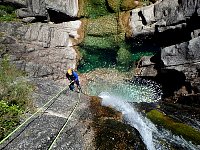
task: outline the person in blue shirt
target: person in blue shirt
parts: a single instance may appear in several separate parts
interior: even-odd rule
[[[78,74],[72,69],[68,69],[66,74],[66,78],[70,81],[70,83],[69,87],[71,91],[74,91],[75,87],[74,84],[76,84],[78,88],[79,92],[78,90],[79,93],[81,89],[78,77]]]

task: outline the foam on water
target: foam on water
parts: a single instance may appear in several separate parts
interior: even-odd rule
[[[91,96],[92,95],[98,95],[102,92],[106,92],[110,93],[110,94],[122,99],[125,101],[134,102],[154,102],[160,100],[162,95],[162,92],[159,85],[152,81],[146,80],[139,78],[135,78],[134,80],[126,82],[114,82],[116,83],[100,81],[98,82],[93,82],[89,83],[88,90]]]

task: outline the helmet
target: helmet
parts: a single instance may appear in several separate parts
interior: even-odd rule
[[[68,69],[67,72],[69,75],[72,75],[72,69]]]

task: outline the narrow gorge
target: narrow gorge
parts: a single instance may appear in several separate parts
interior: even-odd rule
[[[26,77],[17,77],[16,81],[12,81],[11,86],[21,80],[31,83],[33,90],[28,94],[33,104],[33,111],[24,111],[19,122],[12,127],[15,128],[42,107],[46,102],[69,84],[65,76],[68,68],[72,68],[78,72],[83,93],[72,92],[67,96],[66,90],[59,95],[54,103],[43,109],[41,114],[29,121],[27,125],[0,144],[0,149],[49,149],[65,120],[71,117],[69,124],[53,147],[55,149],[138,149],[159,150],[190,149],[195,150],[200,149],[200,49],[200,0],[56,0],[0,0],[0,60],[3,65],[5,58],[19,70],[24,73]],[[0,73],[0,102],[11,106],[8,94],[3,93],[5,84],[3,78]],[[11,131],[4,133],[4,126],[1,126],[0,139],[3,140]],[[77,104],[77,108],[72,117],[70,115]],[[0,71],[5,71],[4,66]]]

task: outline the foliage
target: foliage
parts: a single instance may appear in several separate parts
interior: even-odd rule
[[[150,0],[140,0],[144,6],[147,6],[151,4]]]
[[[120,7],[122,0],[107,0],[109,6],[112,10],[114,12],[119,12],[120,11]]]
[[[5,11],[5,12],[10,14],[14,12],[12,11],[15,11],[15,8],[9,5],[0,5],[0,10]]]
[[[182,135],[184,138],[193,142],[196,144],[200,144],[200,132],[192,127],[185,124],[184,123],[176,122],[172,119],[160,112],[156,110],[151,110],[151,111],[147,113],[147,117],[153,122],[170,130],[175,134],[180,135]]]
[[[85,3],[86,7],[85,5],[84,13],[85,11],[84,16],[91,18],[98,18],[96,17],[107,15],[111,13],[107,10],[106,1],[107,0],[87,0]]]
[[[98,37],[90,36],[86,36],[84,39],[83,43],[81,44],[86,47],[90,47],[94,49],[101,49],[99,50],[104,49],[113,49],[116,45],[112,36],[106,37]]]
[[[9,106],[6,102],[1,100],[0,103],[0,117],[1,115],[0,120],[0,140],[2,140],[6,135],[7,134],[10,132],[18,125],[20,120],[19,121],[19,116],[21,113],[21,111],[17,105],[13,105]]]
[[[118,50],[117,55],[117,62],[119,65],[124,67],[128,69],[130,66],[132,62],[132,55],[126,47],[122,47]]]
[[[15,8],[13,6],[7,5],[0,5],[0,22],[7,21],[17,21],[15,12]]]
[[[32,90],[32,86],[20,78],[23,76],[23,73],[15,68],[14,65],[9,64],[9,60],[8,57],[5,57],[1,60],[0,65],[0,108],[1,112],[0,123],[0,135],[1,139],[7,135],[19,122],[19,116],[21,112],[25,111],[27,107],[31,105],[31,103],[29,99],[29,94]]]
[[[117,34],[118,31],[117,16],[114,14],[110,15],[108,15],[101,17],[100,17],[97,19],[89,19],[88,22],[86,34],[89,35],[95,36],[99,36],[103,37],[104,36],[108,36]]]

